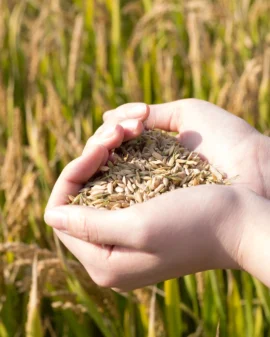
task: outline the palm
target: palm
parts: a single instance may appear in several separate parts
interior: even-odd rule
[[[150,113],[145,123],[147,128],[157,128],[168,131],[176,131],[180,133],[178,137],[182,144],[191,150],[197,151],[218,169],[226,173],[229,178],[238,177],[234,181],[235,184],[247,187],[263,196],[263,182],[258,174],[259,170],[257,157],[257,131],[243,120],[212,104],[207,102],[194,99],[188,99],[164,104],[150,106]],[[117,121],[126,119],[125,112],[131,109],[134,104],[127,104],[120,107],[113,113],[105,114],[105,121]]]
[[[258,175],[259,168],[258,163],[256,156],[256,149],[254,145],[248,138],[246,141],[240,140],[238,144],[234,146],[228,147],[226,153],[223,152],[215,154],[212,160],[209,161],[216,167],[227,173],[228,178],[232,178],[234,185],[240,185],[246,187],[255,192],[261,195],[264,193],[263,182]],[[202,153],[204,153],[203,150],[203,145],[202,148]]]
[[[195,100],[184,100],[167,104],[150,106],[150,110],[144,105],[140,116],[133,117],[125,112],[131,109],[133,105],[126,105],[104,115],[106,122],[102,128],[110,127],[110,123],[114,125],[113,134],[110,140],[102,138],[99,133],[90,139],[82,156],[76,159],[65,168],[58,180],[51,195],[47,208],[54,210],[55,218],[47,218],[47,222],[61,231],[55,231],[62,241],[84,265],[93,279],[100,285],[125,289],[131,289],[172,277],[207,269],[219,268],[238,267],[238,257],[243,262],[240,246],[245,226],[245,221],[241,222],[243,207],[243,194],[248,200],[252,196],[256,202],[264,200],[247,190],[215,186],[202,186],[194,188],[176,190],[144,203],[122,210],[110,212],[77,206],[65,205],[65,195],[77,193],[84,182],[96,172],[100,165],[107,161],[110,149],[117,147],[125,140],[138,136],[143,130],[143,121],[148,129],[155,128],[171,131],[178,131],[180,140],[187,148],[197,151],[216,167],[227,173],[229,179],[238,176],[235,183],[246,187],[262,195],[264,194],[263,183],[257,156],[261,139],[256,131],[242,120],[209,103]],[[265,280],[265,274],[252,266],[248,270]],[[260,246],[258,238],[252,248],[256,252]],[[264,237],[266,231],[264,227],[259,233]],[[90,240],[85,243],[75,238]],[[133,235],[130,235],[130,228],[133,228]]]
[[[257,132],[243,120],[207,102],[196,101],[196,103],[190,111],[188,118],[184,118],[179,123],[180,136],[179,137],[183,144],[198,152],[217,168],[226,173],[229,179],[235,178],[234,183],[248,188],[260,194],[263,194],[263,182],[260,178],[254,179],[258,175],[259,169],[257,155],[257,142],[254,142]],[[192,116],[196,117],[196,121],[192,120]]]

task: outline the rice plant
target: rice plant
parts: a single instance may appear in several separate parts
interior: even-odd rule
[[[82,151],[85,143],[102,121],[102,112],[127,102],[140,101],[156,103],[191,97],[206,99],[242,117],[262,132],[270,135],[270,3],[266,0],[98,0],[0,0],[0,248],[0,337],[15,336],[128,336],[170,337],[191,336],[238,336],[259,337],[268,335],[270,330],[270,294],[268,289],[244,272],[226,271],[209,271],[188,276],[121,295],[95,285],[81,266],[60,243],[43,220],[44,209],[54,183],[64,166]]]

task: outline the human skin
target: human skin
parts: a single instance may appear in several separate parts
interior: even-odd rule
[[[100,286],[109,287],[122,291],[127,291],[164,280],[205,270],[221,268],[242,269],[246,270],[270,287],[269,259],[270,255],[270,188],[268,155],[270,151],[269,139],[263,136],[241,119],[207,102],[191,99],[161,105],[147,106],[143,104],[128,104],[106,113],[104,117],[105,123],[87,143],[82,155],[69,164],[63,171],[55,185],[46,209],[45,221],[53,227],[59,238],[84,266],[93,280]],[[125,140],[135,137],[141,133],[144,127],[149,128],[158,128],[179,133],[179,140],[191,150],[195,150],[224,172],[231,178],[237,176],[232,186],[221,186],[207,185],[175,190],[143,203],[121,210],[112,211],[92,209],[80,206],[66,205],[66,195],[71,194],[76,195],[83,185],[108,159],[111,149],[119,145]]]

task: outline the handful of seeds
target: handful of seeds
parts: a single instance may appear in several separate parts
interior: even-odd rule
[[[202,160],[197,153],[191,152],[182,146],[176,138],[164,132],[155,130],[151,131],[144,131],[140,137],[123,143],[120,147],[114,150],[113,155],[113,161],[108,161],[107,166],[101,167],[99,172],[87,182],[85,186],[76,197],[69,196],[71,204],[89,206],[101,209],[115,210],[128,207],[134,204],[143,202],[159,195],[178,188],[184,188],[204,184],[228,184],[224,174],[220,172],[205,161]]]

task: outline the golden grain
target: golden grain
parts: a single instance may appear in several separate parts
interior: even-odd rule
[[[114,162],[110,162],[105,166],[101,167],[99,173],[87,182],[84,188],[82,188],[79,195],[83,200],[83,204],[93,207],[99,208],[116,209],[128,207],[136,203],[141,203],[166,192],[174,190],[176,188],[185,188],[191,186],[196,186],[202,184],[226,184],[225,175],[199,158],[198,154],[187,150],[173,137],[168,134],[155,130],[157,131],[144,131],[142,135],[121,145],[119,148],[114,150]],[[76,197],[68,198],[72,204],[80,204],[81,200]]]

